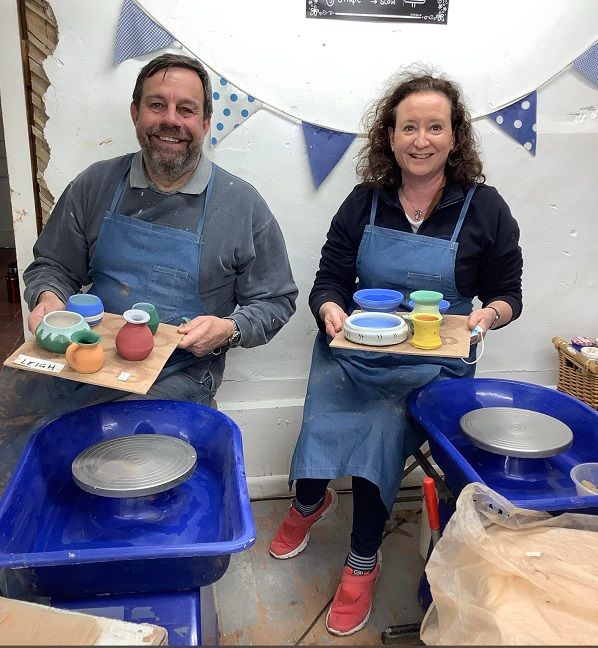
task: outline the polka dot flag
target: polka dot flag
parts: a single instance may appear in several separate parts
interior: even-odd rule
[[[212,86],[213,113],[212,117],[210,143],[215,147],[220,141],[252,115],[261,107],[262,103],[258,101],[252,96],[242,91],[224,78],[215,74],[210,70],[210,78]]]
[[[528,151],[535,156],[536,152],[536,119],[537,93],[534,91],[528,95],[505,107],[488,115],[500,129],[506,133],[518,142]]]

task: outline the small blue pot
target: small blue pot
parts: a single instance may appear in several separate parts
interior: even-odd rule
[[[83,318],[91,327],[95,326],[101,322],[104,314],[104,307],[100,298],[95,295],[85,293],[72,295],[67,300],[65,310],[80,314]]]

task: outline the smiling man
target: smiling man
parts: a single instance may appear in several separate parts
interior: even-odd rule
[[[134,89],[130,111],[141,151],[93,164],[72,181],[61,196],[34,247],[34,261],[25,272],[25,296],[30,308],[28,327],[33,333],[46,313],[63,309],[67,298],[83,289],[101,297],[106,312],[121,314],[138,302],[154,303],[162,322],[176,325],[184,337],[146,397],[185,400],[210,404],[222,379],[226,353],[233,346],[253,347],[268,342],[294,314],[297,293],[280,227],[262,197],[252,186],[212,163],[203,152],[204,139],[209,130],[212,111],[212,95],[208,73],[197,60],[169,53],[152,60],[140,71]],[[144,398],[138,395],[6,368],[0,375],[0,485],[18,454],[23,439],[42,422],[80,407],[109,400]]]

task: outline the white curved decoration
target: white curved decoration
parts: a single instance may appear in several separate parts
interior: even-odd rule
[[[374,100],[389,77],[403,65],[418,61],[438,67],[463,85],[474,117],[488,114],[539,88],[566,67],[597,40],[598,4],[595,0],[577,0],[573,3],[559,0],[452,0],[446,25],[305,19],[305,0],[286,0],[274,3],[249,2],[245,0],[205,3],[194,0],[139,0],[139,5],[204,63],[259,100],[304,121],[347,132],[361,132],[360,121],[366,104]],[[375,50],[368,44],[376,42]]]

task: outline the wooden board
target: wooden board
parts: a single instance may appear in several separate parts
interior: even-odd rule
[[[104,349],[105,361],[102,370],[92,374],[83,374],[75,372],[66,363],[65,355],[51,352],[38,345],[33,335],[3,362],[5,366],[51,375],[57,377],[139,394],[146,394],[183,336],[177,332],[177,327],[161,323],[154,337],[154,349],[144,361],[126,361],[117,354],[114,338],[124,323],[122,316],[109,313],[105,313],[101,323],[92,329],[102,338],[101,345]],[[64,368],[58,373],[49,373],[43,370],[21,365],[14,362],[19,355],[23,355],[64,364]],[[118,376],[123,372],[129,373],[130,377],[126,381],[118,380]]]
[[[342,331],[331,341],[330,346],[336,348],[377,352],[425,356],[468,358],[470,350],[470,340],[471,330],[467,327],[468,316],[460,315],[444,315],[443,321],[440,331],[442,346],[434,350],[417,349],[411,345],[412,332],[410,332],[407,339],[399,344],[379,347],[354,343],[346,339]]]
[[[135,623],[50,607],[35,603],[5,598],[0,598],[0,645],[55,646],[126,645],[168,645],[168,636],[166,629],[156,625],[144,623]]]

